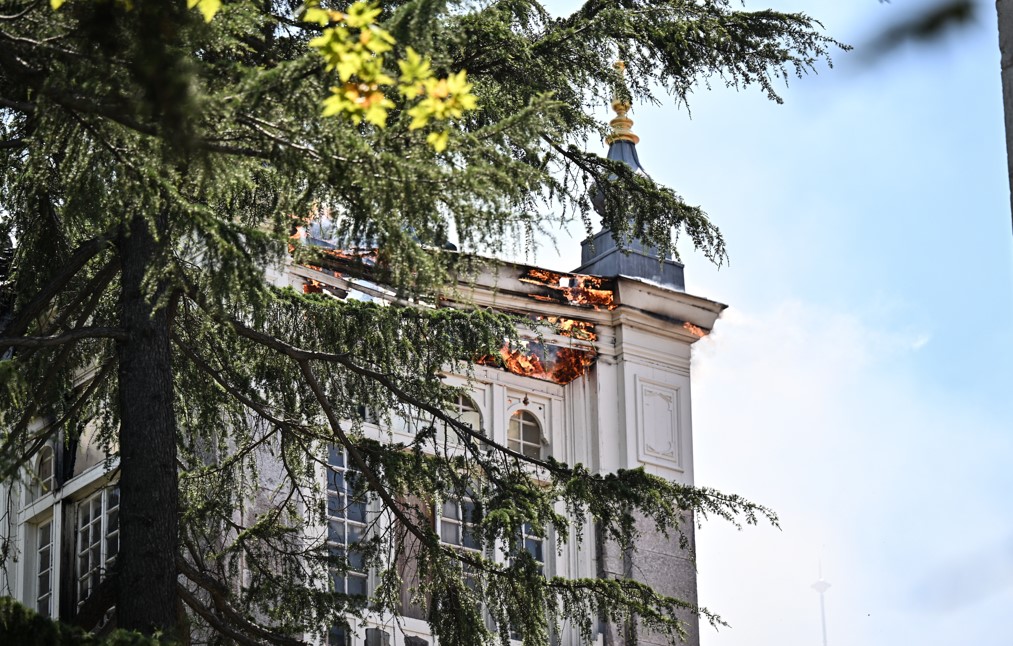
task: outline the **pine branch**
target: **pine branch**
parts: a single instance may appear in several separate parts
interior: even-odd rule
[[[19,442],[32,420],[36,418],[41,408],[46,402],[41,396],[32,399],[22,412],[20,418],[8,432],[3,445],[0,449],[0,455],[6,454]],[[42,383],[34,389],[41,393],[47,392],[60,377],[63,369],[72,356],[73,344],[68,343],[61,346],[58,354],[48,366]],[[89,304],[78,316],[75,323],[80,329],[93,312],[97,304],[97,299],[93,299]],[[43,441],[41,440],[25,455],[29,457],[41,448]],[[6,473],[0,480],[11,477],[15,472]]]
[[[3,107],[15,110],[28,114],[34,113],[37,104],[31,102],[17,101],[3,97],[0,97],[0,107]]]
[[[300,646],[306,643],[300,640],[276,634],[257,625],[245,618],[229,601],[229,589],[220,582],[200,571],[184,558],[177,558],[176,563],[178,569],[186,578],[205,590],[209,594],[216,609],[232,625],[239,626],[246,633],[271,643],[286,646]],[[248,637],[242,637],[243,643],[262,644],[262,642]]]
[[[177,591],[184,603],[216,630],[245,646],[263,646],[265,639],[268,643],[298,646],[305,646],[306,642],[271,634],[270,636],[251,637],[232,626],[239,625],[252,632],[263,631],[259,627],[238,615],[234,610],[223,618],[218,616],[204,605],[183,585],[178,585]],[[222,611],[212,593],[212,598],[215,602],[217,610]],[[192,581],[191,577],[186,577]]]
[[[391,497],[390,493],[366,461],[356,445],[349,439],[333,409],[330,405],[320,383],[306,358],[296,359],[298,366],[339,442],[348,453],[357,471],[360,471],[369,483],[371,489],[379,496],[386,506],[405,526],[412,533],[425,545],[439,547],[438,541],[434,542],[434,536],[424,532],[411,521],[397,502]]]
[[[177,348],[181,349],[195,366],[213,379],[230,395],[277,429],[304,430],[301,426],[292,421],[279,418],[273,415],[263,406],[234,387],[216,370],[205,361],[185,342],[174,334],[172,338]],[[216,465],[214,470],[222,470],[228,468],[234,463],[252,452],[276,434],[268,433],[243,449],[230,455],[226,460]]]
[[[63,264],[61,271],[48,282],[42,289],[10,322],[0,334],[0,347],[4,347],[2,343],[2,337],[19,337],[27,330],[33,320],[41,314],[56,295],[60,293],[89,261],[105,249],[112,239],[112,235],[107,234],[90,239],[79,245],[67,260]]]
[[[518,459],[550,474],[562,484],[575,478],[585,482],[596,495],[606,494],[612,487],[632,485],[614,477],[605,479],[556,461],[533,458],[503,446],[448,415],[438,407],[411,395],[388,376],[361,366],[351,360],[349,353],[334,354],[300,349],[267,334],[253,330],[234,320],[228,322],[239,335],[272,348],[296,361],[308,381],[312,375],[308,361],[315,360],[336,363],[355,373],[376,381],[392,392],[403,403],[427,412],[456,431],[496,450],[501,454]],[[661,480],[674,496],[685,497],[680,507],[684,509],[699,508],[704,512],[710,511],[732,521],[734,512],[745,512],[747,522],[754,523],[760,514],[777,526],[777,517],[770,510],[735,496],[727,496],[711,489],[701,489]],[[628,475],[642,486],[648,484],[642,481],[649,476],[637,476],[634,470]],[[334,415],[321,390],[318,402]],[[344,435],[337,421],[335,416],[331,429]],[[646,499],[637,506],[646,504]]]
[[[358,448],[345,433],[307,359],[296,360],[299,367],[338,440],[348,453],[357,471],[361,472],[368,482],[371,490],[379,496],[387,509],[393,513],[397,520],[424,545],[455,560],[490,573],[507,576],[500,568],[490,568],[484,559],[474,558],[469,554],[445,546],[435,534],[422,531],[408,516],[404,509],[391,497],[390,493],[362,455]]]
[[[0,15],[0,22],[13,22],[20,19],[36,8],[36,2],[27,2],[25,8],[19,12],[12,14],[4,14]]]
[[[440,408],[411,395],[399,386],[390,376],[359,365],[352,361],[349,353],[329,353],[300,349],[272,336],[252,329],[234,320],[228,322],[239,335],[276,350],[299,362],[315,360],[339,364],[351,371],[374,381],[385,387],[404,403],[424,411],[463,434],[490,446],[507,455],[550,471],[554,469],[550,463],[531,457],[502,445],[449,415]]]
[[[57,346],[87,338],[109,338],[124,341],[128,338],[126,332],[120,328],[110,327],[86,327],[82,328],[76,328],[67,333],[59,335],[42,337],[31,337],[27,336],[15,337],[0,337],[0,347],[19,347],[36,348]]]
[[[37,336],[45,336],[47,332],[60,330],[69,331],[68,322],[72,316],[77,316],[79,321],[85,321],[97,307],[106,288],[115,276],[119,268],[118,258],[114,258],[95,274],[89,282],[80,290],[72,301],[62,308],[54,320],[46,324]],[[44,345],[34,348],[25,348],[19,355],[22,360],[26,360]],[[87,316],[82,317],[78,309],[84,302],[83,312],[89,312]]]
[[[43,426],[33,433],[35,440],[32,446],[14,463],[8,466],[4,473],[0,475],[0,481],[10,477],[23,467],[50,438],[54,433],[64,427],[64,424],[81,410],[104,380],[110,375],[115,364],[112,360],[104,364],[96,375],[90,380],[86,389],[64,413],[60,418]]]

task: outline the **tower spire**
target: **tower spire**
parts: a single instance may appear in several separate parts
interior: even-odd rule
[[[662,256],[656,248],[646,245],[643,240],[631,235],[632,226],[625,229],[626,238],[619,247],[611,229],[604,225],[599,232],[581,242],[581,265],[574,272],[606,276],[624,276],[649,280],[678,291],[684,291],[685,284],[682,264],[666,256]],[[633,122],[628,115],[631,105],[631,98],[623,82],[626,66],[623,61],[617,61],[614,65],[619,81],[613,88],[611,104],[616,116],[609,121],[610,131],[606,138],[608,146],[607,159],[616,162],[622,162],[638,175],[649,178],[639,159],[636,146],[641,139],[632,131]],[[606,197],[602,186],[597,186],[591,194],[591,202],[596,212],[603,216],[604,224],[608,222],[606,210]],[[618,180],[617,174],[611,174],[606,181],[613,182]]]
[[[609,123],[611,131],[606,137],[605,141],[609,146],[607,154],[607,158],[614,161],[622,161],[634,171],[642,174],[647,175],[640,162],[636,147],[641,138],[632,132],[633,120],[629,118],[628,113],[631,108],[630,96],[625,90],[622,83],[617,83],[614,88],[611,105],[616,115]],[[624,79],[626,66],[625,61],[618,61],[613,65],[620,79]],[[593,201],[596,210],[601,214],[603,205],[598,194]]]
[[[616,92],[613,96],[611,105],[616,115],[609,123],[612,133],[606,137],[606,142],[610,145],[618,141],[628,141],[635,145],[639,143],[640,139],[632,130],[633,121],[628,117],[628,113],[631,108],[631,103]],[[625,75],[625,61],[618,61],[613,65],[622,79]]]

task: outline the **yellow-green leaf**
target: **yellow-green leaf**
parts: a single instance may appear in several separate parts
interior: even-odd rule
[[[60,7],[64,4],[65,0],[50,0],[51,9],[55,11],[60,9]]]
[[[421,94],[423,88],[421,83],[417,83],[410,85],[401,85],[399,89],[402,95],[408,100],[412,100]]]
[[[364,27],[373,23],[380,14],[382,10],[367,2],[359,1],[349,6],[346,15],[346,22],[349,27],[357,28]]]
[[[324,99],[322,103],[323,108],[321,116],[326,117],[337,115],[343,111],[343,105],[340,98],[341,97],[331,96]]]
[[[380,128],[384,128],[386,125],[388,111],[386,106],[382,103],[375,103],[366,108],[364,117],[366,121],[375,125]]]
[[[329,46],[333,37],[333,30],[325,30],[321,35],[312,39],[308,42],[308,46],[315,49],[322,49]]]
[[[401,72],[400,81],[405,86],[402,90],[406,97],[411,99],[421,93],[421,88],[420,83],[432,77],[432,72],[429,61],[424,59],[412,48],[408,47],[406,50],[406,58],[397,62]]]
[[[416,130],[425,126],[430,120],[432,113],[431,107],[424,101],[408,110],[408,114],[413,119],[409,126],[409,130]]]
[[[318,7],[308,7],[305,12],[302,18],[303,22],[319,24],[321,26],[326,26],[330,21],[330,17],[329,12]]]
[[[363,61],[363,55],[354,53],[348,53],[341,56],[340,60],[336,65],[339,77],[343,82],[346,82],[361,69]]]
[[[214,17],[221,7],[221,0],[187,0],[187,5],[188,9],[192,9],[195,7],[200,11],[205,21],[209,23]]]
[[[360,36],[360,42],[368,49],[377,55],[391,50],[392,46],[389,39],[383,36],[388,33],[378,28],[373,28],[369,30],[363,30]]]
[[[436,132],[430,133],[427,137],[427,141],[434,149],[438,153],[442,153],[447,147],[449,139],[449,131],[443,131],[441,132]]]

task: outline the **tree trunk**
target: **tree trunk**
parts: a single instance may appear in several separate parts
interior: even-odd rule
[[[120,301],[121,322],[128,339],[118,343],[120,432],[120,552],[117,565],[118,590],[117,603],[117,626],[150,634],[158,630],[171,637],[177,633],[177,572],[175,562],[178,543],[178,476],[176,460],[176,422],[174,414],[168,314],[165,307],[154,309],[155,296],[146,295],[142,285],[149,268],[161,266],[166,246],[165,241],[156,241],[147,220],[137,216],[130,224],[129,232],[120,239],[122,282]],[[165,231],[164,218],[157,218],[160,230]]]
[[[1013,0],[997,0],[996,5],[998,20],[1001,74],[1005,121],[1006,144],[1008,169],[1011,193],[1011,218],[1013,218]]]

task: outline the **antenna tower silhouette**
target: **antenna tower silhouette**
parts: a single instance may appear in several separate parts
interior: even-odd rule
[[[820,594],[820,605],[822,636],[822,646],[827,646],[827,634],[825,608],[825,593],[832,585],[823,578],[822,569],[822,564],[820,561],[819,570],[819,580],[810,586]]]

